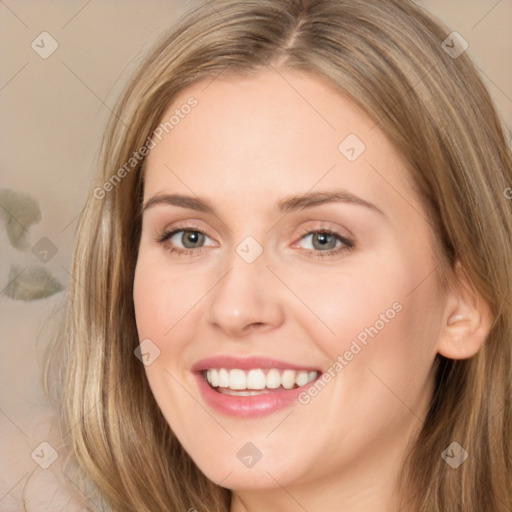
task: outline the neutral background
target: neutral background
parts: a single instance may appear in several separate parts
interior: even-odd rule
[[[24,1],[0,0],[0,188],[13,191],[8,201],[0,197],[0,361],[0,511],[23,510],[21,496],[25,485],[35,471],[42,471],[31,454],[45,453],[40,443],[47,440],[52,410],[45,403],[39,380],[42,353],[49,340],[54,334],[66,296],[64,290],[69,280],[72,239],[98,152],[101,134],[121,87],[158,35],[186,10],[198,2],[112,0]],[[469,43],[469,51],[491,92],[506,125],[512,128],[512,35],[512,0],[426,0],[416,2],[428,8]],[[30,45],[47,31],[58,44],[57,50],[44,60]],[[9,222],[11,231],[14,225],[24,225],[23,235],[28,243],[25,249],[15,248],[7,233]],[[42,239],[57,251],[45,262],[31,250]],[[44,275],[31,284],[28,271],[17,279],[13,269],[26,269],[36,265]],[[39,208],[41,220],[30,225],[22,208]],[[46,285],[48,297],[30,300],[30,294],[43,293]],[[12,298],[14,285],[18,285],[19,298]],[[21,206],[12,203],[19,198]]]

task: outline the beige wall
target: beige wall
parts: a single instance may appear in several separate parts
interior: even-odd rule
[[[0,247],[0,290],[10,290],[12,296],[0,295],[0,511],[21,510],[20,496],[27,479],[38,466],[31,456],[31,451],[48,438],[48,416],[51,411],[45,408],[38,380],[42,352],[59,318],[59,309],[65,302],[65,292],[52,293],[68,283],[72,238],[98,149],[101,133],[120,89],[130,72],[160,32],[188,7],[198,2],[144,0],[26,1],[6,0],[0,3],[0,156],[0,189],[10,189],[26,196],[1,196]],[[467,40],[470,54],[478,65],[507,125],[512,128],[512,36],[512,0],[426,0],[421,2]],[[30,46],[33,40],[41,52],[49,51],[51,40],[37,36],[45,30],[58,42],[58,49],[45,60]],[[25,223],[26,249],[14,247],[8,234]],[[39,244],[50,253],[38,256],[30,249],[43,238],[50,239]],[[13,264],[18,264],[18,283],[9,272]],[[21,300],[35,293],[49,296],[36,300]],[[16,210],[17,199],[25,206],[23,211]],[[39,274],[28,269],[37,264]],[[39,215],[41,220],[30,225]],[[51,257],[52,247],[58,251]]]

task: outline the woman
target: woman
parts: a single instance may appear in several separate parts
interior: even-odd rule
[[[216,0],[198,7],[155,47],[126,88],[105,133],[99,165],[79,227],[65,327],[52,363],[61,365],[60,395],[65,441],[84,481],[98,490],[97,505],[107,510],[205,510],[209,511],[296,510],[508,511],[512,508],[511,465],[512,212],[508,191],[512,183],[511,160],[500,124],[488,94],[465,53],[464,40],[446,30],[413,3],[401,1],[305,0],[256,1]]]

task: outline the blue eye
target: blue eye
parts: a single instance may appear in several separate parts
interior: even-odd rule
[[[324,257],[335,256],[344,251],[353,249],[355,245],[353,241],[342,236],[338,233],[330,230],[322,229],[308,231],[301,237],[300,242],[306,242],[302,248],[308,251],[308,256],[317,257]],[[158,238],[158,242],[165,246],[171,252],[180,255],[201,255],[203,247],[216,246],[212,239],[199,229],[190,229],[182,228],[165,232]]]
[[[301,241],[307,241],[307,246],[302,248],[309,250],[308,255],[315,257],[323,257],[334,256],[343,251],[353,249],[355,245],[353,241],[342,236],[338,233],[330,230],[321,229],[323,230],[309,231],[301,238]]]
[[[208,245],[216,245],[212,243],[205,245],[206,240],[212,241],[206,234],[199,230],[195,229],[177,229],[165,233],[157,240],[162,244],[167,245],[168,250],[180,254],[191,254],[192,252],[199,253],[202,248]]]
[[[307,248],[314,249],[323,251],[326,250],[330,250],[334,249],[338,246],[337,244],[341,243],[340,239],[336,235],[324,232],[312,232],[304,237],[302,240],[310,239],[310,245],[312,246]]]

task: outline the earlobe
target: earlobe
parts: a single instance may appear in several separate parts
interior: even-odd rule
[[[466,275],[458,262],[455,268],[455,284],[449,292],[443,317],[443,323],[438,342],[438,353],[449,359],[466,359],[475,355],[484,344],[492,325],[492,313],[490,307],[484,300]]]

